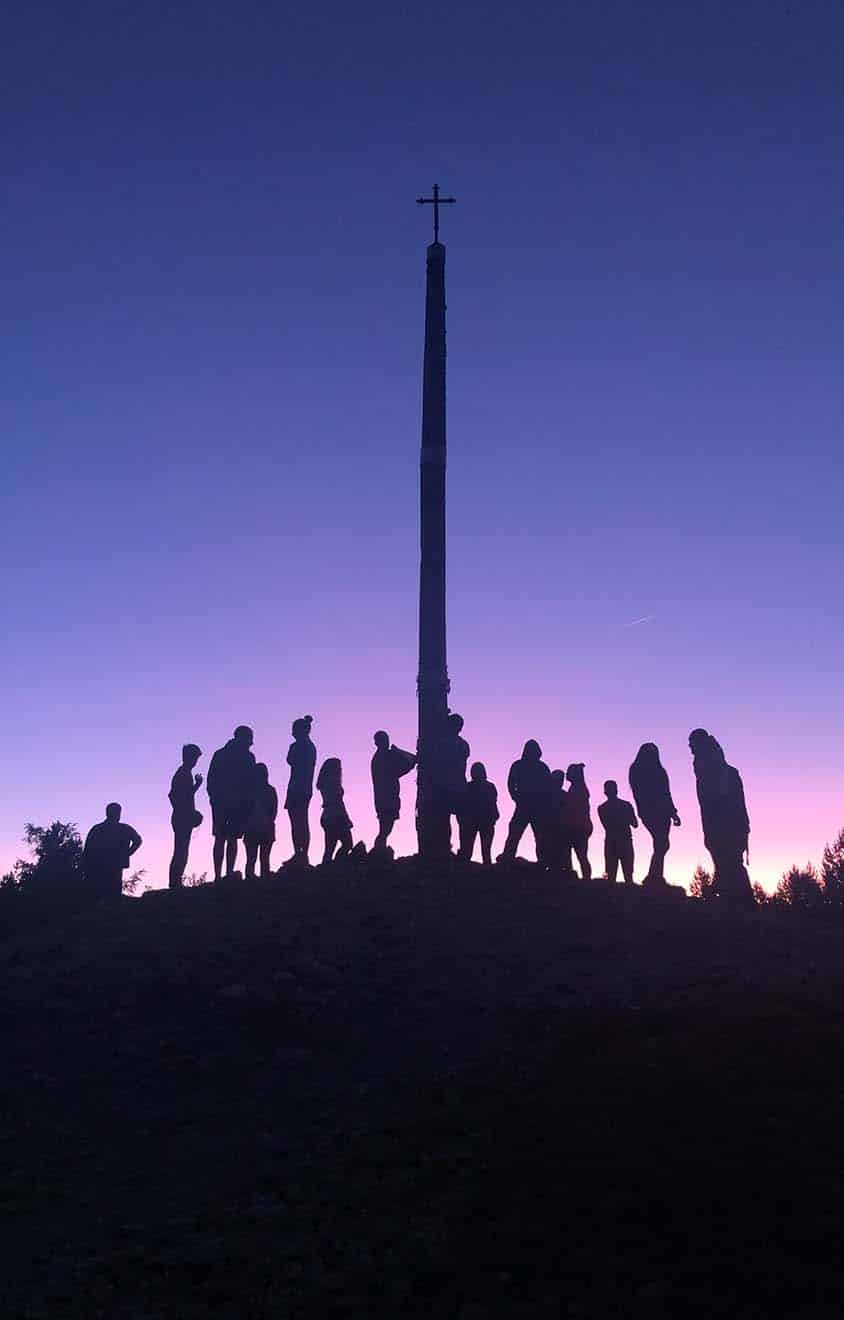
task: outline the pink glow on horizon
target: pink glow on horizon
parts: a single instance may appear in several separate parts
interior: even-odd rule
[[[168,744],[165,730],[156,733],[147,725],[145,738],[129,764],[69,779],[60,765],[43,770],[43,801],[18,805],[19,832],[26,818],[44,824],[55,818],[76,820],[83,833],[101,816],[104,802],[116,796],[124,803],[124,816],[145,838],[136,864],[145,871],[143,885],[165,886],[171,838],[166,792],[178,759],[178,747],[166,761],[161,754]],[[833,838],[844,821],[844,774],[839,772],[814,783],[807,778],[793,782],[771,762],[761,763],[739,739],[728,739],[721,724],[711,726],[724,738],[727,756],[742,771],[752,820],[750,875],[770,891],[790,863],[819,862],[823,844]],[[498,785],[501,813],[494,850],[501,850],[512,805],[506,790],[507,770],[526,737],[540,735],[546,760],[553,768],[584,758],[596,827],[589,846],[594,874],[603,871],[603,836],[595,811],[605,778],[617,779],[622,796],[629,796],[626,771],[639,743],[627,737],[622,755],[615,750],[615,739],[571,735],[567,738],[541,738],[543,720],[525,718],[517,737],[512,713],[500,720],[511,731],[485,737],[478,730],[479,712],[462,704],[454,691],[454,707],[465,711],[472,758],[484,760],[490,777]],[[300,700],[292,709],[315,713],[314,737],[320,762],[328,755],[339,755],[343,761],[346,798],[356,837],[371,845],[376,829],[369,776],[372,731],[383,724],[400,746],[414,747],[413,705],[406,701],[407,718],[401,723],[377,718],[377,706],[346,712],[339,718],[321,717],[313,702]],[[671,882],[687,886],[696,865],[710,865],[703,843],[690,759],[682,737],[671,739],[657,737],[683,825],[673,831],[666,873]],[[282,803],[286,784],[287,720],[262,720],[253,715],[256,757],[267,762]],[[196,800],[206,819],[194,834],[188,871],[211,873],[210,807],[203,786]],[[402,781],[402,816],[392,839],[399,856],[416,851],[413,821],[415,774]],[[291,854],[287,814],[280,809],[273,860],[276,867]],[[320,800],[316,792],[311,806],[312,862],[320,859],[323,839],[319,823]],[[225,724],[215,737],[199,736],[204,753],[199,769],[205,771],[214,748],[224,742],[231,729]],[[6,829],[0,861],[3,871],[25,850]],[[636,879],[641,879],[648,857],[648,837],[641,827],[636,835]],[[102,763],[113,735],[104,729],[91,746],[92,764]],[[526,835],[520,853],[532,858],[530,835]],[[228,721],[232,728],[239,717],[251,718],[247,710]],[[195,726],[185,736],[196,737]]]

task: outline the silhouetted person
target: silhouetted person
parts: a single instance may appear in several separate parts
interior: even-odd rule
[[[310,737],[313,717],[309,715],[294,720],[292,726],[293,741],[287,753],[287,763],[290,767],[290,776],[285,802],[290,822],[294,852],[288,864],[309,866],[310,829],[309,824],[309,806],[313,793],[313,783],[316,760],[316,749]]]
[[[525,743],[521,757],[512,764],[508,777],[508,791],[515,804],[515,810],[511,819],[504,848],[499,860],[512,861],[525,830],[531,827],[534,837],[538,862],[544,861],[544,845],[551,800],[550,769],[542,760],[542,751],[537,741],[531,739]]]
[[[446,729],[441,748],[441,772],[446,801],[445,805],[449,816],[449,840],[451,836],[451,815],[455,816],[459,822],[466,785],[466,769],[470,753],[470,745],[461,735],[464,724],[463,717],[456,713],[450,713],[447,718]]]
[[[130,826],[120,821],[122,806],[117,803],[109,803],[106,808],[104,821],[93,826],[86,837],[83,853],[83,861],[86,885],[92,898],[118,898],[122,895],[123,871],[128,868],[131,858],[142,844],[141,836]]]
[[[466,861],[471,861],[477,836],[480,836],[482,859],[484,865],[490,866],[492,862],[491,850],[496,821],[499,817],[496,786],[488,780],[485,766],[480,762],[474,762],[471,768],[470,778],[464,789],[461,814],[459,819],[460,833],[460,845],[459,856]]]
[[[371,761],[371,771],[376,815],[379,823],[379,831],[373,846],[373,852],[385,852],[389,836],[400,814],[400,779],[415,767],[417,760],[416,756],[391,744],[389,734],[382,729],[373,734],[376,750]]]
[[[647,874],[643,882],[644,886],[661,886],[665,884],[664,871],[664,861],[670,846],[669,840],[671,824],[679,827],[681,822],[672,798],[668,776],[661,763],[657,746],[652,743],[645,743],[640,748],[629,770],[629,781],[639,817],[652,839],[653,851]]]
[[[744,863],[748,848],[750,826],[741,777],[735,768],[727,764],[723,750],[717,740],[704,729],[696,729],[689,735],[689,745],[693,755],[698,799],[700,806],[705,844],[714,861],[714,892],[721,899],[737,906],[752,905],[754,901],[749,878]]]
[[[254,739],[252,730],[247,726],[238,726],[230,740],[214,753],[209,766],[207,782],[207,790],[212,809],[212,830],[214,838],[213,857],[215,880],[221,880],[224,852],[227,877],[235,870],[238,841],[244,834],[252,809],[256,784],[255,775],[255,758],[250,749]]]
[[[325,836],[323,865],[348,855],[352,850],[352,823],[345,808],[342,781],[342,768],[340,759],[332,757],[325,760],[322,765],[317,780],[317,788],[322,797],[323,805],[321,816],[321,823]],[[335,855],[339,843],[339,849]]]
[[[271,873],[270,858],[276,835],[276,820],[278,809],[278,796],[275,788],[269,783],[269,771],[266,764],[258,763],[255,769],[255,784],[253,806],[246,826],[245,835],[246,862],[245,871],[246,879],[255,878],[255,861],[260,856],[260,878],[268,878]]]
[[[549,869],[558,870],[570,868],[569,828],[567,794],[565,788],[565,772],[556,768],[551,773],[549,783],[549,804],[547,820],[544,831],[545,840],[544,849],[545,863]]]
[[[588,857],[588,842],[593,830],[590,807],[590,796],[584,775],[584,763],[574,763],[568,766],[566,774],[570,786],[566,795],[569,835],[569,847],[567,853],[569,860],[572,848],[580,866],[582,879],[587,880],[591,878],[591,867]]]
[[[615,882],[620,864],[625,884],[633,885],[634,853],[632,830],[639,825],[632,803],[618,797],[618,787],[616,781],[608,780],[604,785],[606,800],[598,806],[598,815],[605,831],[605,869],[608,880]]]
[[[174,834],[174,848],[169,870],[169,889],[181,888],[188,860],[192,830],[202,823],[203,816],[195,807],[195,794],[202,784],[203,778],[201,774],[192,773],[202,753],[196,744],[185,744],[182,749],[182,761],[172,778],[168,797],[172,808],[171,822]]]

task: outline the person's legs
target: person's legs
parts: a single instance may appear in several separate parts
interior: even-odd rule
[[[472,822],[464,818],[459,821],[459,827],[460,845],[458,853],[458,857],[463,860],[470,861],[474,850],[477,828]]]
[[[226,842],[226,876],[230,876],[235,871],[238,845],[238,837],[236,836],[227,837]]]
[[[219,881],[221,877],[225,847],[225,840],[223,836],[219,835],[214,837],[213,852],[213,861],[215,881]]]
[[[492,863],[492,845],[495,827],[494,824],[480,828],[480,836],[482,859],[484,865],[489,867]],[[471,844],[474,848],[474,839]]]
[[[324,826],[325,844],[323,859],[323,865],[331,863],[338,840],[337,832],[331,826]]]
[[[634,865],[634,850],[632,840],[629,841],[625,840],[618,850],[618,855],[625,884],[629,885],[633,885]]]
[[[192,827],[185,828],[180,826],[174,826],[174,847],[173,854],[169,869],[169,888],[182,888],[183,877],[187,867]]]
[[[271,854],[273,845],[273,841],[267,841],[261,843],[259,847],[260,863],[260,875],[262,879],[268,878],[271,874]]]
[[[388,815],[378,815],[379,831],[373,846],[373,851],[382,851],[386,849],[387,845],[387,841],[395,824],[396,817]]]
[[[310,844],[309,813],[307,803],[293,805],[288,808],[295,857],[299,860],[307,863]]]
[[[605,857],[605,872],[607,877],[612,883],[616,883],[619,860],[619,852],[617,846],[608,835],[605,839],[604,855]]]
[[[335,860],[348,855],[352,852],[353,844],[351,826],[346,826],[338,832],[338,839],[340,846]]]
[[[505,860],[513,860],[522,837],[529,823],[529,815],[521,806],[517,805],[512,816],[502,856]]]
[[[530,824],[534,838],[537,864],[547,869],[552,863],[553,855],[553,840],[550,821],[545,813],[531,813]]]
[[[255,865],[258,852],[258,841],[247,835],[244,840],[245,848],[245,878],[250,879],[255,879]]]
[[[752,889],[743,858],[743,845],[735,843],[734,839],[716,840],[710,847],[714,865],[715,892],[721,901],[737,907],[752,906],[754,902]]]
[[[655,882],[664,882],[664,861],[670,846],[669,840],[670,826],[670,821],[658,821],[646,826],[652,838],[652,856],[646,879]]]
[[[581,870],[581,875],[584,880],[591,880],[591,866],[588,859],[588,839],[586,835],[578,835],[573,839],[572,844],[576,856]]]

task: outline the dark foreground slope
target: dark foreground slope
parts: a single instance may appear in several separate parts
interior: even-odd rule
[[[732,919],[699,904],[580,884],[564,889],[532,871],[423,876],[406,864],[390,875],[334,876],[125,900],[119,912],[69,918],[2,939],[4,1247],[4,1315],[127,1317],[418,1317],[839,1316],[844,1299],[840,1244],[844,1230],[843,937],[766,912]]]

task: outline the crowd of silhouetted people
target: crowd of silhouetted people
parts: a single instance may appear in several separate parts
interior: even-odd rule
[[[371,776],[378,832],[371,849],[353,839],[353,825],[345,805],[341,760],[332,756],[322,762],[318,774],[311,715],[294,719],[287,761],[289,776],[284,800],[294,853],[283,865],[287,871],[311,866],[310,807],[315,787],[321,798],[320,824],[324,835],[323,866],[351,857],[389,862],[394,856],[388,839],[401,813],[401,781],[417,764],[417,755],[393,745],[387,731],[375,732]],[[584,762],[574,762],[564,770],[548,768],[538,741],[529,739],[508,773],[507,788],[514,805],[499,863],[513,863],[525,832],[532,832],[538,866],[564,876],[593,877],[588,845],[594,829]],[[206,789],[211,808],[214,880],[236,876],[239,850],[243,844],[245,878],[271,876],[280,798],[265,763],[255,761],[252,729],[242,724],[210,760]],[[632,802],[620,796],[617,781],[607,780],[596,812],[604,833],[604,875],[615,883],[620,870],[626,885],[634,884],[634,832],[641,823],[651,840],[650,859],[642,886],[656,890],[665,887],[664,865],[672,828],[681,824],[656,744],[642,744],[628,771]],[[713,860],[716,894],[733,903],[753,902],[746,866],[750,823],[740,774],[727,763],[721,744],[704,729],[695,729],[689,737],[705,842]],[[457,858],[469,863],[479,845],[483,865],[493,865],[493,841],[499,816],[498,793],[480,760],[469,766],[470,746],[462,735],[463,717],[450,713],[436,751],[443,808],[450,833],[454,819],[458,833]],[[121,821],[121,805],[110,803],[104,821],[91,828],[84,846],[84,865],[91,893],[120,894],[123,874],[142,841],[136,830]],[[181,889],[188,864],[192,834],[204,819],[195,802],[204,777],[195,771],[202,754],[197,744],[187,743],[171,782],[169,796],[174,843],[169,872],[169,888]]]

